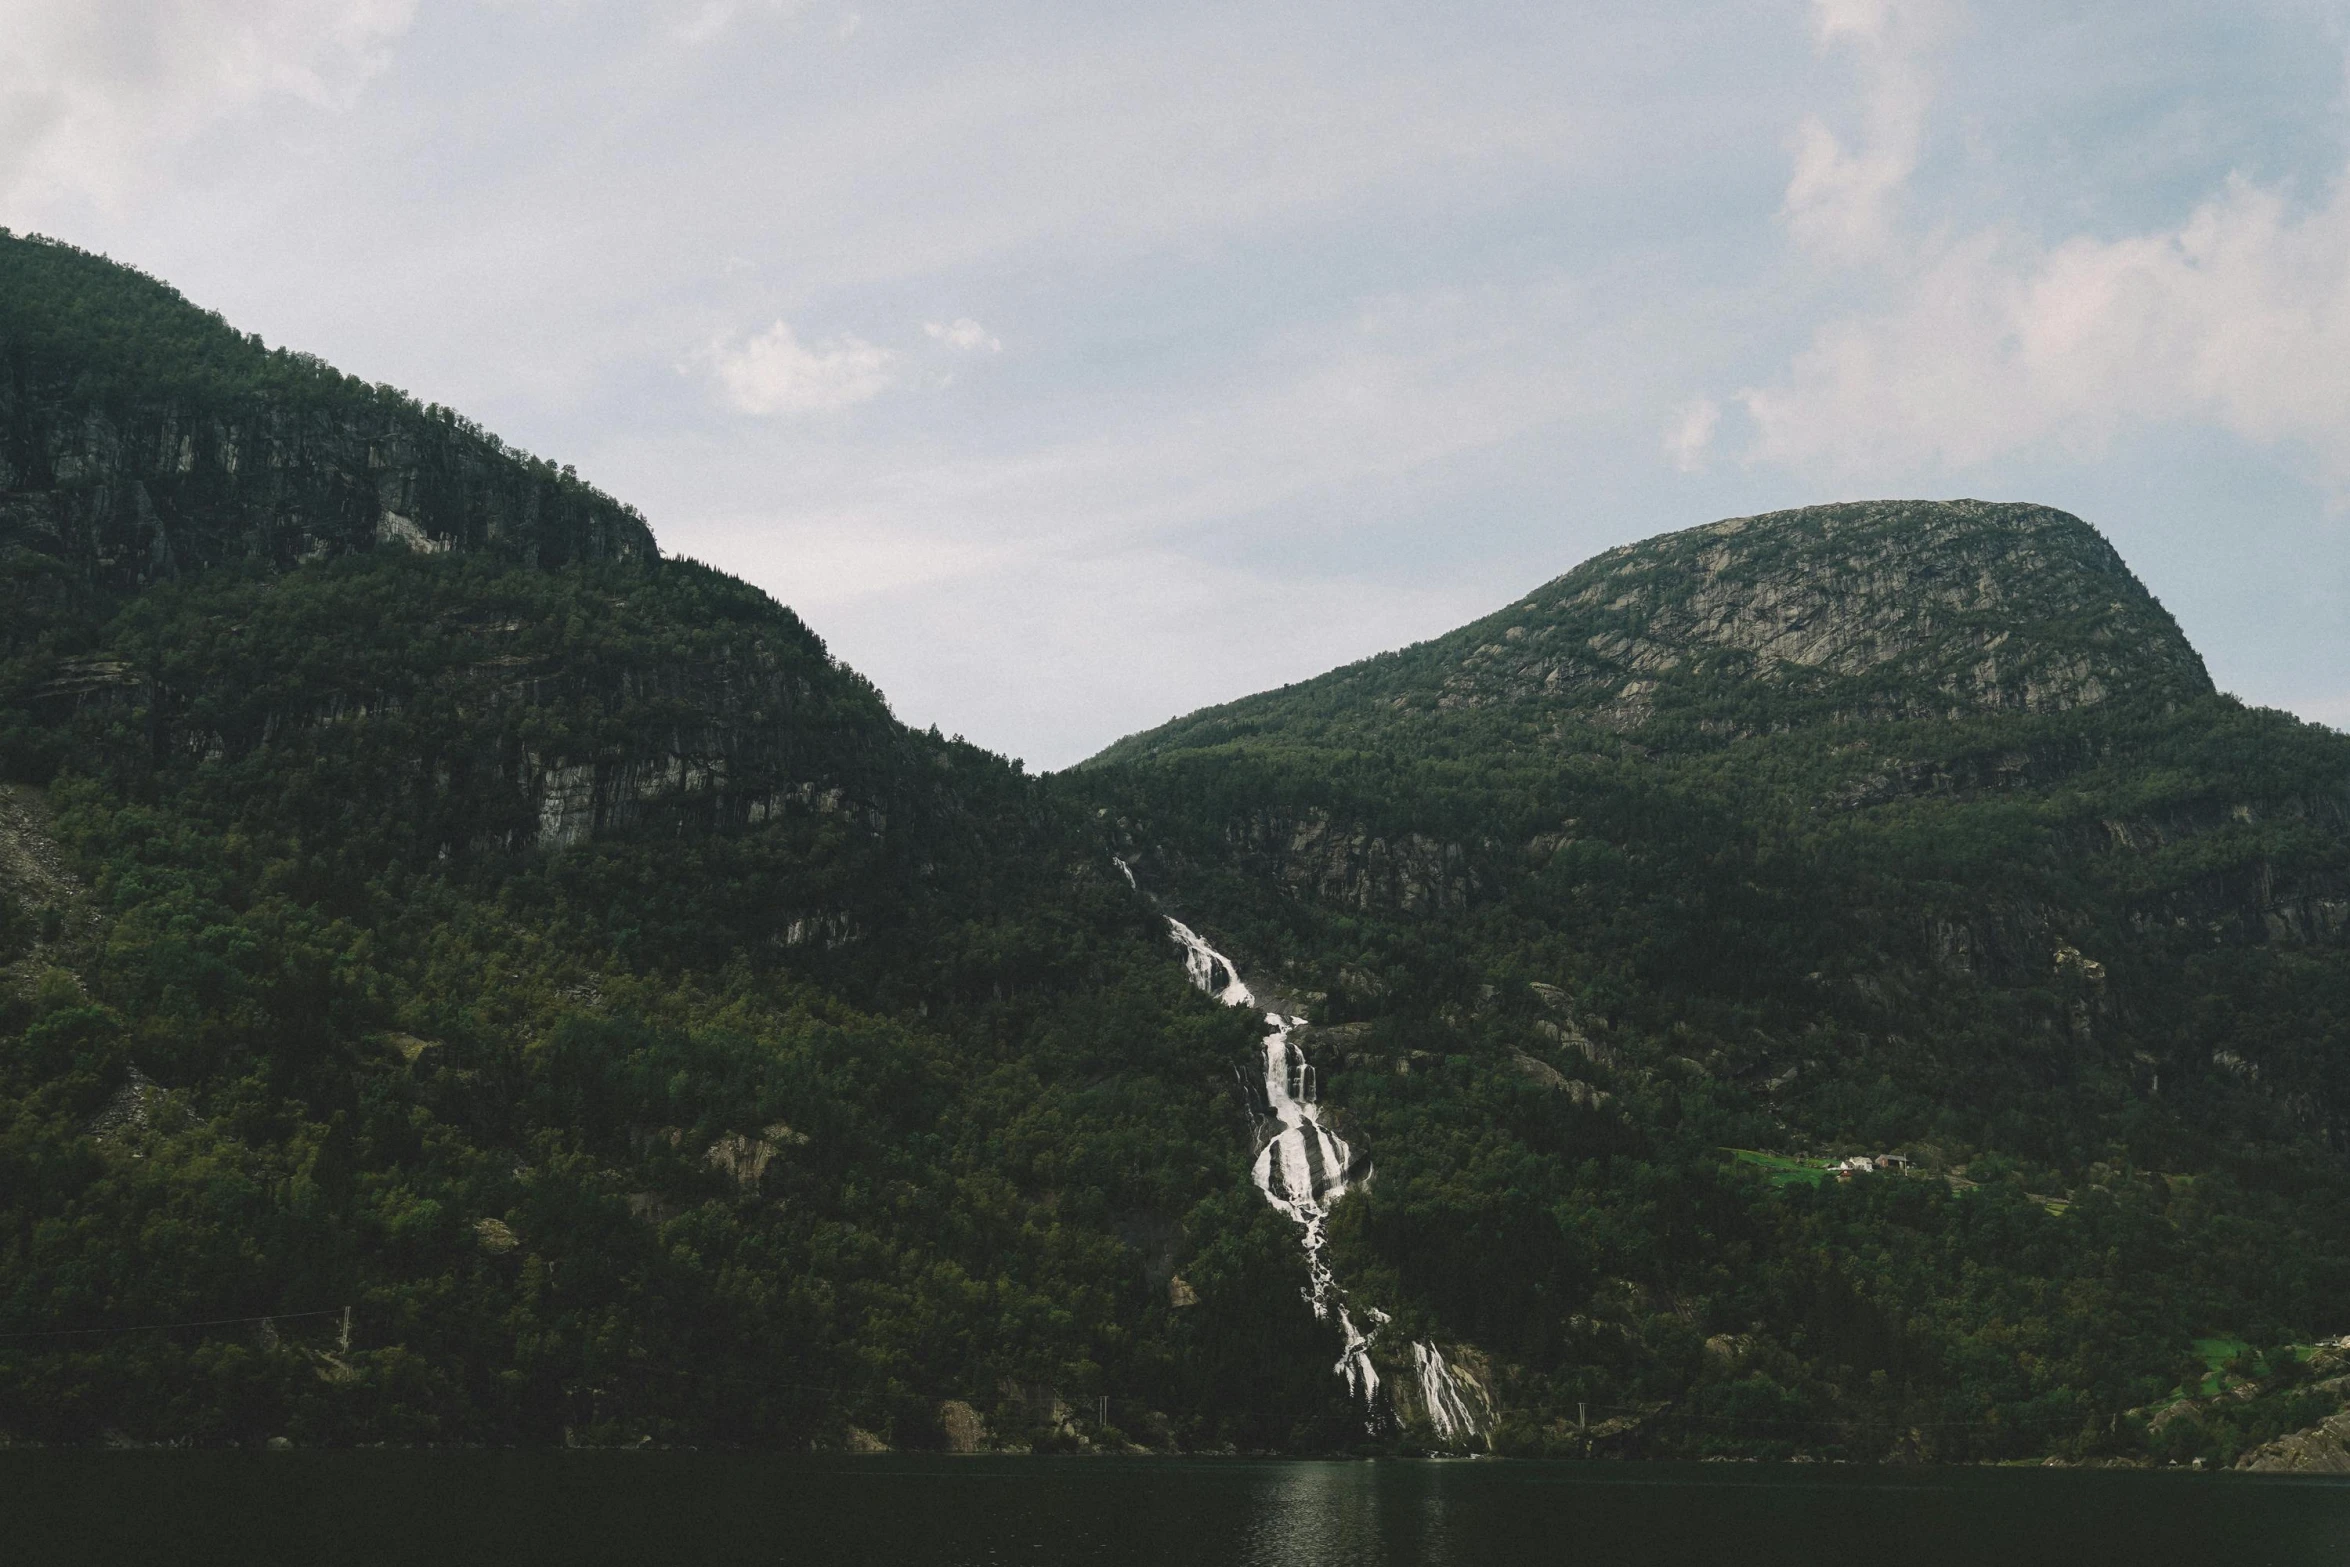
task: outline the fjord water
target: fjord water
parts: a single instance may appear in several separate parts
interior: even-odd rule
[[[278,1453],[20,1452],[0,1455],[0,1558],[28,1563],[164,1562],[272,1567],[459,1567],[530,1562],[931,1567],[1421,1567],[1734,1563],[1741,1567],[1884,1561],[1906,1567],[2082,1567],[2125,1562],[2134,1567],[2289,1567],[2350,1559],[2350,1483],[2284,1477],[2036,1470],[1890,1470],[1835,1467],[1466,1461],[1313,1462],[890,1457],[823,1459],[687,1453],[413,1452]]]

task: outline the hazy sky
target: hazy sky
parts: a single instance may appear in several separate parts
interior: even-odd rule
[[[909,719],[1056,767],[1166,717],[1443,631],[1615,543],[1720,517],[1842,497],[1962,495],[2058,504],[2099,525],[2182,622],[2227,690],[2350,726],[2350,15],[2339,4],[2138,0],[1730,0],[1721,4],[901,3],[897,0],[0,0],[0,219],[138,264],[245,328],[463,411],[644,509],[665,547],[748,577],[795,607]]]

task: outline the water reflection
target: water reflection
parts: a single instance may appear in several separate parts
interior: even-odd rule
[[[1251,1498],[1253,1514],[1239,1567],[1453,1567],[1457,1560],[1449,1511],[1453,1499],[1450,1470],[1460,1466],[1441,1462],[1291,1463],[1266,1473]]]
[[[1339,1567],[1343,1564],[1384,1567],[1390,1562],[1380,1518],[1382,1494],[1377,1482],[1375,1464],[1301,1463],[1267,1473],[1253,1500],[1255,1514],[1242,1567]]]
[[[488,1567],[535,1561],[692,1567],[1529,1567],[1550,1563],[1677,1567],[1708,1561],[1774,1567],[1866,1560],[1910,1567],[2080,1567],[2114,1561],[2145,1567],[2341,1565],[2350,1537],[2350,1485],[2292,1478],[1997,1470],[1899,1472],[1792,1467],[1393,1461],[1346,1463],[929,1459],[788,1460],[757,1455],[448,1453],[226,1454],[0,1452],[0,1560],[63,1565],[163,1559],[191,1567]]]

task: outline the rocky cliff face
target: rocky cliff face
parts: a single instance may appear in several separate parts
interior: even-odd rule
[[[1483,713],[1540,729],[1576,723],[1623,731],[1683,729],[1725,737],[1816,723],[2065,712],[2120,701],[2184,702],[2213,692],[2207,670],[2177,626],[2094,528],[2050,507],[1961,500],[1854,502],[1728,520],[1605,552],[1497,613],[1431,642],[1336,671],[1311,682],[1201,712],[1112,747],[1100,760],[1119,761],[1246,736],[1269,727],[1354,741],[1438,716]]]
[[[518,458],[448,412],[428,413],[381,394],[310,406],[267,395],[218,409],[170,398],[105,408],[74,397],[71,365],[38,361],[0,349],[0,545],[32,550],[72,563],[102,585],[126,589],[219,563],[252,559],[278,566],[383,548],[420,552],[501,549],[532,565],[652,557],[656,548],[643,521],[556,471]]]
[[[2200,658],[2107,542],[2079,519],[2045,507],[1964,501],[1848,503],[1731,520],[1613,550],[1439,645],[1451,666],[1433,699],[1440,708],[1535,700],[1581,709],[1618,725],[1637,726],[1679,701],[1718,707],[1710,687],[1730,678],[1829,703],[1840,718],[1958,716],[1972,711],[2057,712],[2129,696],[2189,700],[2213,689]]]
[[[738,830],[788,813],[836,818],[843,830],[877,834],[886,820],[880,798],[902,766],[903,735],[870,685],[836,664],[791,612],[696,565],[674,562],[556,579],[511,569],[454,576],[447,567],[377,563],[320,577],[221,578],[170,591],[114,623],[99,654],[60,660],[30,694],[33,717],[129,775],[262,779],[322,765],[365,768],[372,804],[410,823],[426,852],[568,846],[616,830],[659,824],[681,832]]]
[[[405,736],[416,752],[386,803],[453,847],[571,843],[666,812],[703,827],[743,826],[790,807],[842,810],[841,768],[893,729],[875,693],[831,662],[797,619],[772,604],[706,603],[723,633],[690,647],[653,629],[648,604],[700,587],[659,579],[660,556],[644,519],[555,466],[523,456],[463,418],[243,336],[159,282],[69,247],[0,234],[0,680],[44,733],[101,736],[118,761],[148,767],[235,767],[262,752],[341,745],[334,735]],[[345,579],[274,596],[262,583],[287,567],[383,555],[484,557],[476,574]],[[184,584],[205,607],[160,636],[154,607],[105,629],[126,597]],[[498,568],[623,567],[551,597],[497,577]],[[261,566],[243,586],[196,585],[210,567]],[[46,764],[3,746],[35,777]]]
[[[1234,849],[1294,891],[1332,906],[1361,910],[1392,909],[1414,914],[1459,913],[1478,889],[1463,846],[1416,832],[1383,834],[1362,823],[1337,820],[1325,809],[1310,807],[1300,811],[1266,810],[1233,825],[1227,836]]]
[[[643,518],[550,464],[525,457],[447,409],[422,407],[395,390],[354,380],[307,356],[267,350],[149,278],[64,246],[0,235],[0,550],[44,556],[92,587],[121,592],[221,562],[255,561],[277,566],[381,549],[423,552],[493,551],[530,565],[657,558]]]
[[[2332,1416],[2316,1426],[2282,1436],[2244,1455],[2236,1467],[2249,1471],[2335,1475],[2350,1474],[2350,1411]]]

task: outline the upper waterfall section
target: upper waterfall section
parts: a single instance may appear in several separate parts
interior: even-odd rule
[[[1607,551],[1482,620],[1429,642],[1343,668],[1313,680],[1202,711],[1114,745],[1096,760],[1121,763],[1279,734],[1285,743],[1367,746],[1404,729],[1450,722],[1497,723],[1539,735],[1569,724],[1668,738],[1674,731],[1721,736],[1838,722],[2056,712],[2118,701],[2181,702],[2212,694],[2210,675],[2176,624],[2095,528],[2065,512],[2027,504],[1898,500],[1826,505],[1723,521]]]
[[[0,550],[21,549],[55,560],[92,587],[123,592],[224,561],[296,562],[381,549],[494,553],[531,566],[658,558],[652,533],[640,515],[550,463],[521,454],[455,413],[345,375],[309,355],[267,348],[147,275],[63,244],[0,233]]]

